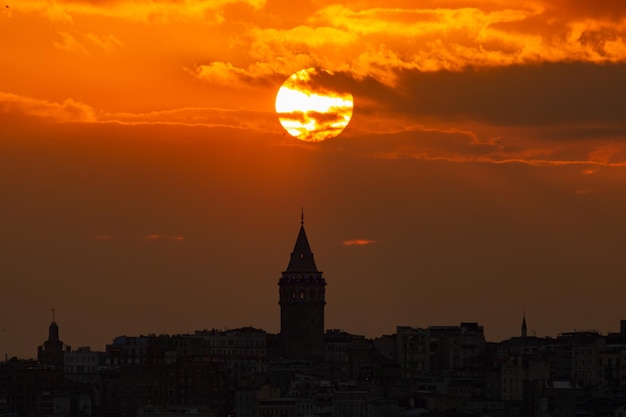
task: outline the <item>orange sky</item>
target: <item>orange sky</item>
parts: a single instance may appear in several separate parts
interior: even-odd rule
[[[481,321],[491,341],[517,334],[523,313],[539,336],[585,328],[615,331],[623,313],[626,193],[626,5],[623,1],[559,0],[530,1],[430,0],[417,2],[396,0],[355,2],[263,0],[73,0],[6,0],[0,11],[0,246],[0,353],[31,357],[46,335],[50,309],[55,307],[63,341],[74,346],[89,345],[99,350],[116,335],[253,325],[273,332],[278,330],[277,282],[296,237],[301,206],[305,206],[307,231],[320,268],[328,280],[327,326],[372,336],[393,332],[396,325],[457,324],[461,321]],[[294,71],[319,66],[335,73],[336,85],[354,95],[354,118],[340,137],[308,145],[284,135],[273,108],[279,86]]]

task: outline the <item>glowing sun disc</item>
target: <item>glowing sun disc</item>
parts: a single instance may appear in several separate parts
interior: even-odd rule
[[[353,97],[349,92],[341,91],[331,82],[333,74],[327,71],[314,68],[309,68],[294,73],[284,82],[278,91],[275,104],[280,123],[289,134],[301,140],[311,142],[319,142],[339,135],[346,127],[351,119],[353,111]]]

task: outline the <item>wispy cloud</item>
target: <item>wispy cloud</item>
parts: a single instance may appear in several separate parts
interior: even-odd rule
[[[184,236],[180,235],[158,234],[151,234],[143,236],[143,239],[149,241],[174,241],[179,242],[185,240]]]
[[[132,125],[149,124],[170,124],[194,126],[242,128],[269,131],[278,131],[276,113],[239,109],[228,109],[213,107],[189,107],[140,113],[121,112],[113,113],[98,111],[88,104],[80,102],[70,98],[66,99],[61,103],[8,93],[0,92],[0,113],[13,113],[40,118],[45,120],[68,123],[115,123]]]
[[[180,242],[186,239],[183,235],[159,234],[155,233],[155,234],[128,236],[118,236],[110,234],[97,234],[93,236],[93,239],[100,241],[135,241],[139,240],[148,241],[167,241]]]
[[[53,42],[53,45],[57,48],[72,53],[78,53],[86,55],[89,55],[91,50],[100,50],[108,52],[122,45],[122,42],[112,34],[102,35],[97,35],[92,33],[82,34],[72,33],[61,31],[58,34],[60,39]]]
[[[375,243],[375,240],[367,239],[355,239],[351,240],[347,240],[343,241],[343,245],[348,246],[363,246],[370,245]]]
[[[71,34],[64,32],[59,32],[60,40],[58,41],[54,41],[53,44],[55,47],[68,52],[75,53],[80,53],[87,54],[87,50],[84,45],[80,42]]]
[[[199,20],[207,22],[219,23],[224,20],[223,9],[229,5],[238,4],[244,4],[254,9],[258,9],[265,4],[265,0],[185,0],[181,1],[165,0],[152,1],[148,0],[131,1],[125,0],[109,0],[105,1],[93,0],[80,0],[76,1],[66,0],[53,1],[41,0],[22,0],[20,4],[20,10],[38,13],[55,22],[73,22],[77,16],[97,16],[156,24],[165,24],[172,21]]]
[[[70,98],[66,99],[61,103],[32,98],[9,93],[0,92],[0,112],[7,113],[16,113],[43,118],[59,122],[93,122],[97,120],[96,114],[93,108],[87,104],[76,101]]]
[[[246,129],[268,131],[277,131],[277,120],[274,112],[248,110],[244,109],[231,109],[212,107],[187,107],[169,110],[159,110],[143,113],[122,112],[118,113],[104,113],[99,115],[99,121],[131,125],[152,124],[168,124],[192,126],[219,127],[227,127],[239,129]]]

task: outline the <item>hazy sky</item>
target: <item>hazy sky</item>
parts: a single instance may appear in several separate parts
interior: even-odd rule
[[[462,321],[479,321],[491,342],[518,335],[524,311],[530,332],[542,337],[581,328],[616,332],[625,314],[626,261],[626,2],[586,0],[489,1],[469,0],[301,1],[296,8],[291,0],[5,0],[0,11],[0,326],[0,355],[32,357],[46,337],[53,307],[64,343],[101,350],[114,336],[180,332],[250,325],[272,332],[279,331],[278,278],[289,262],[304,205],[305,225],[316,260],[327,281],[326,326],[372,337],[395,332],[395,326],[457,325]],[[354,117],[341,136],[319,143],[305,143],[285,135],[274,109],[275,92],[290,74],[312,66],[334,71],[336,87],[354,95]]]

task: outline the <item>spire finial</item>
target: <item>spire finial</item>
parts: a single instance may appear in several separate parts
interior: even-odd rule
[[[304,223],[304,220],[303,207],[301,209],[301,225],[305,224]]]
[[[54,323],[55,319],[55,309],[53,308],[51,309],[52,315],[52,320]]]

